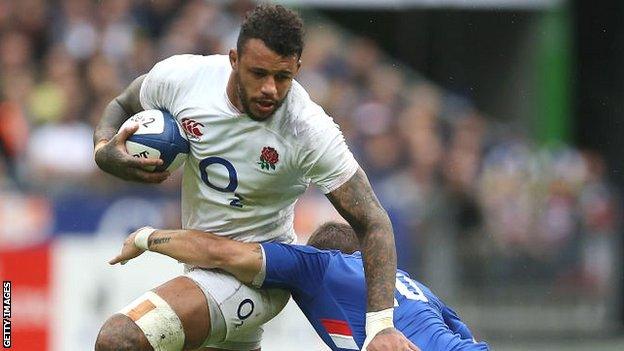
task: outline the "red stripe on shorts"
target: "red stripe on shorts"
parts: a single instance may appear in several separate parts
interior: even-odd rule
[[[351,329],[346,321],[329,319],[321,319],[320,321],[327,331],[328,333],[333,334],[338,334],[348,336],[352,336],[352,332]]]

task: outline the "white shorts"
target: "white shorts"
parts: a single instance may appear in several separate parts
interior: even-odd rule
[[[289,299],[290,295],[289,291],[278,289],[256,289],[243,284],[231,275],[221,270],[210,270],[193,267],[185,266],[185,275],[194,281],[202,290],[206,297],[210,313],[211,329],[208,338],[203,342],[202,347],[211,347],[229,350],[252,350],[260,347],[263,332],[262,325],[277,315],[284,307]]]

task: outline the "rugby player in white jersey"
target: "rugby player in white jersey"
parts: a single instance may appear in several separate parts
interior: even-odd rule
[[[124,92],[108,104],[94,133],[95,159],[101,169],[125,180],[158,183],[167,178],[167,172],[145,172],[143,166],[156,165],[159,161],[131,157],[125,150],[125,140],[136,130],[136,126],[116,132],[120,125],[133,114],[145,109],[168,110],[185,128],[191,144],[191,152],[184,169],[182,196],[182,224],[184,228],[208,231],[242,241],[275,241],[289,243],[294,241],[293,211],[296,200],[311,183],[315,184],[356,231],[362,244],[368,292],[367,331],[373,338],[367,350],[409,350],[409,341],[392,326],[393,296],[396,266],[396,257],[391,223],[373,192],[367,179],[350,152],[337,126],[294,79],[299,69],[303,43],[303,25],[299,15],[279,5],[260,5],[250,12],[241,27],[236,49],[230,50],[229,55],[181,55],[171,57],[156,64],[149,73],[134,80]],[[276,315],[288,301],[288,294],[281,290],[259,290],[246,286],[224,272],[187,266],[184,274],[148,292],[107,320],[101,329],[96,342],[96,350],[179,350],[206,347],[210,350],[259,350],[262,332],[261,325]]]

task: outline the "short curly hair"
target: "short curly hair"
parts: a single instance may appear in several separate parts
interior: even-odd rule
[[[360,242],[355,232],[350,225],[342,223],[329,221],[323,224],[315,230],[308,240],[307,245],[323,250],[338,250],[346,254],[351,254],[356,251],[360,251]]]
[[[286,57],[296,55],[297,59],[302,56],[304,36],[303,22],[300,16],[295,12],[280,5],[270,4],[261,4],[248,12],[244,21],[241,26],[237,42],[237,52],[242,55],[244,44],[250,39],[261,39],[267,47],[281,56]]]

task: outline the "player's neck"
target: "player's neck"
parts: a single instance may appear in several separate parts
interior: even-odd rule
[[[237,89],[236,80],[233,72],[229,75],[229,79],[226,88],[226,94],[228,98],[234,107],[240,111],[243,111],[243,107],[238,94]]]

